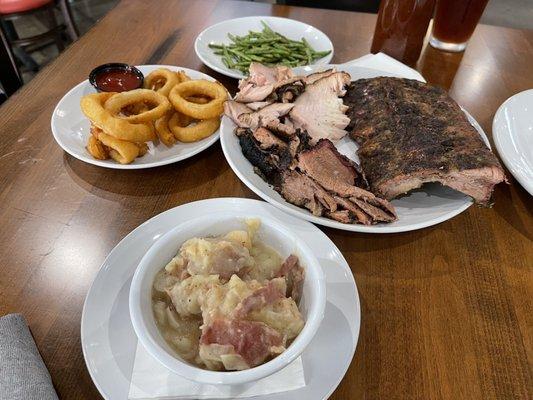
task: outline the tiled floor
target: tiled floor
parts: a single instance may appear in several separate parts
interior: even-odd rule
[[[481,21],[483,23],[502,26],[520,28],[533,29],[533,0],[490,0]],[[113,7],[117,4],[119,0],[70,0],[71,7],[75,21],[81,35],[84,33]],[[20,35],[24,36],[33,34],[43,30],[45,26],[42,21],[35,17],[28,17],[17,21],[16,27]],[[54,59],[58,54],[57,49],[53,44],[31,54],[38,64],[42,66]],[[33,77],[33,73],[27,71],[23,71],[23,76],[25,83]],[[254,0],[265,2],[273,3],[275,0]],[[145,0],[148,1],[159,1],[157,0]]]

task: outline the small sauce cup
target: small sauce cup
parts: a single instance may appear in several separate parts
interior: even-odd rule
[[[144,80],[144,75],[140,70],[133,66],[122,63],[108,63],[99,66],[92,70],[89,76],[89,80],[92,86],[99,92],[122,92],[142,88]]]

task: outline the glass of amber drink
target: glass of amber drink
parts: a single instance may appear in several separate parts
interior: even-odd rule
[[[431,46],[444,51],[459,52],[464,50],[478,23],[489,0],[437,0],[432,33],[430,40]]]

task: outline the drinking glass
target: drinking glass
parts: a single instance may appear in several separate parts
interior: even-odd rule
[[[373,53],[383,52],[396,59],[409,65],[414,66],[420,54],[425,36],[433,13],[435,0],[381,0],[371,51]]]
[[[436,9],[433,24],[433,29],[430,41],[431,46],[444,51],[459,52],[464,50],[479,21],[489,0],[436,0]]]

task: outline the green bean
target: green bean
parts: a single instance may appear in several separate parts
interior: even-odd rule
[[[331,51],[317,51],[311,47],[304,37],[300,40],[292,40],[279,33],[274,31],[263,21],[261,21],[263,28],[260,32],[250,31],[243,36],[228,34],[231,44],[221,44],[211,43],[208,45],[213,51],[215,55],[221,56],[223,62],[226,67],[247,73],[249,67],[252,62],[259,62],[269,66],[273,66],[278,64],[293,67],[301,65],[310,64],[316,60],[330,54]]]
[[[324,57],[330,54],[331,52],[331,50],[327,50],[327,51],[318,52],[314,52],[313,55],[314,58],[317,59]]]

